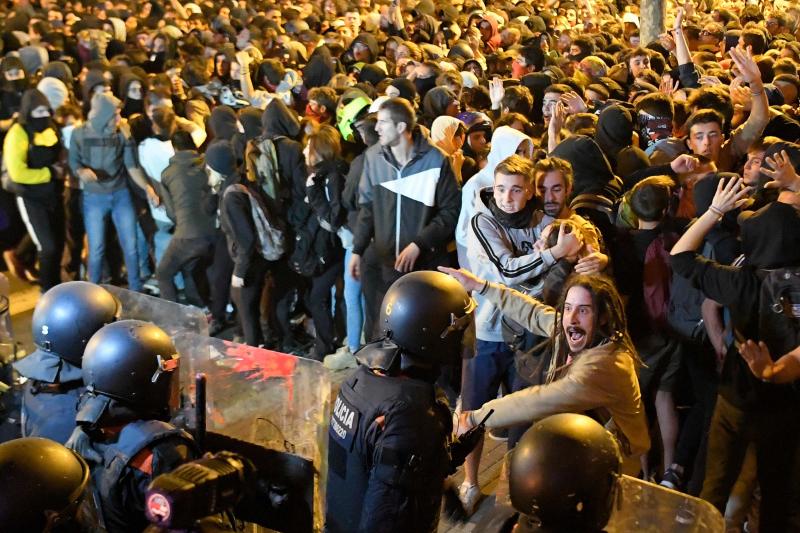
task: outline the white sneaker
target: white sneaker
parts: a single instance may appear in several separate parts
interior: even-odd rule
[[[459,499],[467,516],[471,516],[475,511],[475,509],[482,496],[479,485],[471,485],[465,481],[459,486]]]
[[[336,353],[325,356],[323,363],[325,367],[333,371],[337,371],[357,367],[358,365],[357,361],[348,348],[347,349],[338,351]]]

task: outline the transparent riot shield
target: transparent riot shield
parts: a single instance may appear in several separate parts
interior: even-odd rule
[[[279,452],[272,463],[278,476],[283,476],[294,492],[286,499],[291,501],[275,512],[275,523],[269,527],[280,531],[322,531],[325,481],[322,476],[327,455],[327,427],[331,390],[329,374],[320,362],[189,333],[181,333],[172,337],[181,357],[181,408],[174,422],[185,427],[196,428],[195,375],[206,374],[206,442],[210,452],[230,438],[260,446],[267,450]]]
[[[142,320],[154,323],[170,335],[174,336],[181,332],[191,332],[204,336],[208,336],[209,329],[208,322],[204,312],[196,307],[183,305],[155,297],[110,285],[101,286],[113,294],[121,303],[121,312],[120,319],[133,319]]]
[[[628,476],[622,476],[620,484],[620,492],[617,497],[617,505],[605,530],[609,533],[721,533],[725,530],[724,519],[716,508],[706,501]]]

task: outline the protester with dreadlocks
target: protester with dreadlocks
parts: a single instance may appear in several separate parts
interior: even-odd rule
[[[492,410],[493,414],[485,424],[491,429],[532,422],[554,414],[566,412],[588,412],[601,418],[618,440],[625,459],[622,471],[633,476],[640,470],[639,456],[649,448],[650,442],[637,376],[637,367],[640,361],[627,331],[625,314],[621,299],[612,281],[604,276],[574,275],[567,280],[557,308],[550,307],[533,298],[497,283],[486,282],[468,271],[439,267],[456,279],[469,291],[476,291],[493,304],[507,317],[519,323],[535,334],[549,338],[550,361],[545,384],[531,387],[486,403],[479,410],[461,413],[458,430],[463,432],[474,426]]]

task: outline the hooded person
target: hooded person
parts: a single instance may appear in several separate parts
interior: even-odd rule
[[[302,71],[302,76],[305,87],[309,90],[313,88],[327,86],[336,71],[336,65],[332,57],[330,50],[325,46],[321,46],[315,49]]]
[[[432,122],[430,135],[432,143],[444,152],[450,158],[454,173],[459,184],[461,184],[473,176],[477,170],[477,166],[472,158],[465,157],[461,149],[466,139],[466,127],[459,119],[448,116],[439,116]]]
[[[455,93],[447,87],[435,87],[426,93],[423,102],[423,114],[425,125],[429,127],[438,116],[446,116],[455,117],[460,111],[460,103]]]
[[[599,146],[592,138],[582,135],[573,135],[564,140],[551,152],[551,156],[559,157],[567,161],[573,166],[574,178],[571,205],[574,211],[592,222],[600,231],[607,241],[613,236],[613,223],[605,209],[609,203],[615,202],[622,192],[622,182],[614,173],[605,155]]]
[[[267,107],[262,116],[262,124],[263,136],[273,141],[277,155],[279,174],[284,184],[291,187],[291,194],[287,204],[284,208],[289,224],[294,227],[306,220],[309,211],[309,205],[305,202],[307,174],[303,146],[295,140],[301,132],[301,125],[294,112],[289,109],[280,99],[273,99]]]
[[[52,77],[58,79],[64,83],[70,90],[74,90],[74,76],[68,64],[62,61],[51,61],[43,70],[42,77]]]
[[[263,111],[255,107],[245,107],[239,111],[238,118],[244,130],[245,143],[262,135],[263,130],[262,121]]]
[[[23,93],[28,87],[27,75],[22,62],[18,57],[12,56],[5,56],[0,63],[0,132],[4,137],[4,133],[11,125],[10,119],[20,108]]]
[[[49,56],[46,48],[39,45],[30,45],[22,48],[18,51],[19,56],[24,66],[26,72],[34,75],[44,68],[49,63]]]
[[[484,167],[465,183],[462,189],[462,203],[455,233],[459,264],[463,268],[470,269],[466,251],[468,231],[471,220],[476,213],[480,192],[484,188],[494,186],[494,170],[499,163],[512,155],[517,154],[532,158],[534,145],[530,137],[509,126],[501,126],[494,131],[487,163]]]
[[[243,127],[239,121],[236,112],[230,107],[225,105],[221,105],[214,108],[211,113],[208,123],[209,130],[214,139],[225,140],[229,141],[237,154],[237,159],[239,162],[243,161],[244,153],[244,144]]]
[[[638,147],[632,145],[634,123],[630,112],[619,104],[615,104],[605,107],[599,116],[596,129],[595,140],[606,156],[615,174],[623,179],[636,171],[650,166],[649,160],[643,151]]]
[[[3,162],[16,193],[19,210],[39,254],[41,288],[45,291],[60,283],[60,263],[64,245],[64,233],[62,193],[62,182],[55,170],[61,151],[61,145],[48,100],[38,89],[29,89],[23,94],[16,123],[9,130],[3,142]]]
[[[497,20],[496,18],[490,15],[486,15],[478,22],[478,29],[481,35],[481,39],[487,51],[491,53],[496,52],[501,45],[501,37]]]
[[[119,85],[119,95],[122,102],[121,117],[128,118],[132,115],[138,113],[143,113],[144,109],[145,85],[142,78],[131,72],[125,72],[120,76]]]
[[[81,91],[84,115],[88,115],[93,97],[93,96],[99,92],[104,92],[111,86],[103,71],[94,69],[90,69],[87,73],[81,86]]]
[[[366,63],[373,63],[378,60],[380,53],[380,48],[376,37],[369,33],[361,32],[354,40],[350,46],[349,51],[353,59],[353,63],[361,62]]]
[[[69,91],[66,85],[59,79],[50,77],[43,77],[37,85],[37,89],[43,93],[47,99],[52,110],[56,111],[63,105],[69,101],[70,97]]]

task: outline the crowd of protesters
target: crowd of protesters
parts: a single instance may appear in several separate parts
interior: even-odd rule
[[[725,513],[731,531],[800,531],[800,392],[792,384],[800,375],[797,343],[779,348],[766,331],[759,301],[765,271],[800,266],[800,144],[800,6],[788,0],[760,3],[725,0],[665,6],[666,31],[648,43],[641,38],[639,5],[625,2],[559,1],[297,0],[179,3],[78,0],[15,0],[0,7],[0,141],[2,147],[1,238],[8,270],[47,289],[68,279],[108,282],[204,308],[216,333],[235,323],[241,341],[325,361],[331,369],[355,366],[354,352],[380,334],[379,307],[390,284],[409,271],[445,269],[472,290],[479,306],[462,365],[442,378],[466,425],[490,401],[512,447],[527,423],[557,411],[591,412],[613,429],[624,450],[626,472],[701,496]],[[468,458],[459,497],[469,511],[481,498],[478,449]]]

